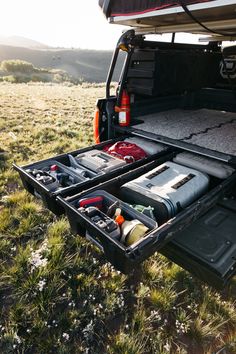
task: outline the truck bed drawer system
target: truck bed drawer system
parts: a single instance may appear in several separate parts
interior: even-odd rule
[[[236,106],[234,81],[219,83],[219,68],[223,59],[219,44],[193,45],[147,41],[141,36],[136,36],[132,29],[121,35],[113,56],[106,84],[106,99],[98,100],[95,124],[95,138],[103,143],[20,167],[15,165],[27,190],[42,199],[46,206],[57,215],[66,213],[73,231],[97,245],[115,267],[125,273],[129,273],[156,251],[161,252],[180,265],[216,287],[223,286],[236,272],[236,235],[235,231],[236,207],[236,151],[235,140]],[[122,47],[127,53],[116,96],[110,96],[110,86],[119,52]]]
[[[64,213],[64,209],[58,204],[56,198],[58,195],[67,196],[73,194],[74,190],[77,192],[85,190],[101,182],[133,169],[166,153],[167,147],[161,144],[155,143],[155,154],[146,153],[145,157],[129,163],[103,152],[103,148],[114,144],[118,141],[122,141],[128,138],[125,136],[98,144],[57,156],[21,167],[14,164],[14,168],[18,171],[22,180],[23,184],[27,191],[41,198],[47,208],[57,215]],[[43,179],[49,174],[53,175],[51,169],[53,167],[57,168],[57,178],[47,179]]]
[[[196,274],[202,279],[217,287],[224,285],[235,273],[236,261],[236,238],[235,231],[236,202],[232,197],[236,179],[236,173],[233,167],[207,158],[199,158],[195,155],[159,144],[146,139],[148,155],[144,158],[132,163],[127,163],[121,159],[106,158],[103,149],[117,142],[113,140],[21,167],[15,165],[27,190],[36,196],[40,196],[48,208],[57,215],[65,212],[69,219],[72,231],[92,241],[104,252],[107,259],[118,269],[128,274],[141,262],[158,250],[180,265]],[[133,138],[119,137],[119,141],[139,142],[137,137]],[[141,138],[140,145],[145,151],[145,139]]]

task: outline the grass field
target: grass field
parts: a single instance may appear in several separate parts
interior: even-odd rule
[[[38,353],[137,354],[166,354],[171,353],[212,354],[224,347],[222,354],[236,353],[236,308],[235,304],[236,284],[235,280],[222,292],[215,291],[157,253],[143,264],[135,274],[124,276],[108,264],[101,253],[84,239],[70,233],[68,222],[64,217],[57,218],[43,207],[42,203],[25,192],[17,175],[12,169],[11,165],[13,161],[21,164],[82,147],[92,143],[92,119],[96,98],[104,96],[104,87],[100,85],[67,86],[31,84],[0,84],[0,283],[0,353]]]

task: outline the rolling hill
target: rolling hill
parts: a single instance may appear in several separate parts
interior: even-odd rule
[[[47,45],[37,41],[27,38],[20,36],[4,36],[0,35],[0,45],[16,46],[17,47],[44,49],[49,48]]]
[[[83,50],[81,49],[47,48],[27,48],[20,46],[13,46],[0,44],[0,61],[12,59],[18,59],[27,61],[33,64],[35,67],[40,68],[59,69],[64,70],[73,77],[88,82],[105,82],[107,73],[109,67],[112,55],[112,51]],[[118,81],[118,72],[120,72],[122,63],[120,61],[113,79]]]

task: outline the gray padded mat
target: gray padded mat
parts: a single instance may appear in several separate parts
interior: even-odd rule
[[[144,123],[133,126],[144,131],[154,133],[174,139],[181,140],[227,154],[236,155],[236,113],[218,111],[205,109],[195,110],[186,110],[177,109],[144,116],[137,118],[144,120]]]
[[[204,134],[193,136],[188,142],[214,150],[220,152],[225,153],[236,156],[236,122],[234,123],[228,124],[208,131],[207,134]],[[224,140],[223,137],[228,137]]]

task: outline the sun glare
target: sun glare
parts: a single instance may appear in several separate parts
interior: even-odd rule
[[[60,47],[92,48],[97,49],[113,49],[116,42],[122,30],[122,26],[113,26],[108,24],[98,5],[98,0],[83,1],[81,0],[20,0],[8,0],[1,3],[0,35],[7,36],[21,36],[39,41],[51,46]]]

